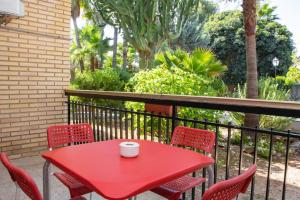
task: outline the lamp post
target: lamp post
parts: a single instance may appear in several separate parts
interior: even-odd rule
[[[277,67],[279,66],[279,59],[276,57],[274,57],[272,61],[272,63],[275,69],[275,78],[276,76]]]

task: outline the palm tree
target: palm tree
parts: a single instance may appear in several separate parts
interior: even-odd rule
[[[83,48],[79,48],[73,43],[71,47],[71,60],[75,63],[79,63],[80,60],[85,61],[90,63],[90,69],[93,71],[98,68],[100,68],[103,64],[104,59],[100,58],[106,53],[111,50],[111,48],[109,44],[110,39],[106,38],[104,39],[102,34],[100,33],[102,32],[98,26],[95,26],[90,24],[86,24],[79,32],[80,32],[79,38]]]
[[[246,49],[247,74],[247,98],[256,99],[258,98],[258,82],[257,67],[256,44],[256,0],[243,0],[243,7],[244,27],[245,31]],[[259,125],[259,116],[254,114],[246,114],[245,117],[245,121],[244,123],[246,127],[254,127]]]
[[[117,63],[117,51],[118,35],[118,28],[116,27],[114,27],[114,32],[113,47],[113,51],[112,64],[112,68],[115,68]]]
[[[182,68],[184,71],[188,71],[192,73],[200,76],[211,77],[217,77],[227,70],[226,66],[223,65],[220,60],[217,59],[211,50],[203,48],[196,48],[193,52],[189,53],[185,51],[178,49],[175,51],[169,51],[163,52],[156,54],[155,61],[156,65],[164,66],[169,68],[176,67]]]
[[[71,15],[74,27],[74,29],[76,41],[77,48],[81,49],[82,47],[80,42],[79,33],[79,29],[77,23],[77,19],[80,15],[80,0],[72,0]],[[81,73],[84,69],[84,62],[81,58],[79,61],[79,62]]]

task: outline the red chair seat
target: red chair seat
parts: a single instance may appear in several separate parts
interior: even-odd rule
[[[73,200],[74,197],[80,197],[80,196],[88,193],[93,192],[93,191],[75,179],[71,176],[66,173],[60,172],[55,172],[54,175],[55,176],[69,189],[72,200]],[[78,199],[74,199],[77,200],[81,200],[80,198]]]
[[[151,190],[151,191],[156,193],[168,199],[172,199],[173,196],[177,196],[178,192],[180,194],[185,192],[197,186],[206,181],[206,179],[205,178],[197,177],[193,177],[189,175],[185,175],[185,176],[169,182]]]

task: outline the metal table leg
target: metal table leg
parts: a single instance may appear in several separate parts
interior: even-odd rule
[[[50,167],[50,162],[46,160],[43,167],[43,199],[46,200],[50,200],[50,194],[49,189],[50,191],[49,187],[50,189],[49,178],[50,170],[49,165]]]
[[[211,165],[207,168],[208,172],[208,187],[211,187],[213,185],[214,177],[213,165]]]

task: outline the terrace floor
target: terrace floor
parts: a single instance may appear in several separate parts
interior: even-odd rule
[[[36,156],[34,157],[29,157],[13,160],[12,161],[15,165],[23,168],[33,177],[37,184],[42,194],[42,172],[44,161],[40,156]],[[11,180],[6,170],[2,164],[0,164],[0,200],[13,200],[15,192],[15,186]],[[56,178],[52,177],[51,180],[51,200],[69,200],[69,193],[66,187],[63,186]],[[163,199],[156,195],[150,192],[146,192],[138,196],[138,200],[156,200]],[[105,199],[93,192],[93,200],[100,200]],[[20,200],[30,200],[22,193],[20,196]],[[52,166],[52,171],[56,171],[59,170]],[[89,195],[86,195],[87,199],[89,199]]]

